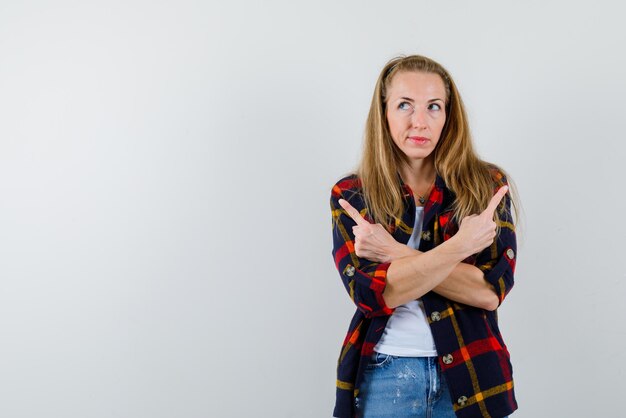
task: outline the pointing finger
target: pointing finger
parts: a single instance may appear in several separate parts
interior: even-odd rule
[[[508,186],[502,186],[494,195],[491,199],[487,207],[482,213],[492,218],[495,211],[502,199],[508,191]]]
[[[369,225],[369,222],[363,218],[357,210],[345,200],[343,199],[339,199],[339,203],[342,207],[348,214],[356,223],[357,225],[361,226],[365,225]]]

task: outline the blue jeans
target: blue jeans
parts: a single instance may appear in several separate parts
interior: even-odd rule
[[[367,365],[359,391],[359,395],[355,400],[356,416],[360,418],[381,418],[385,417],[402,418],[408,417],[423,418],[456,418],[447,384],[436,357],[400,357],[377,353],[374,353]]]

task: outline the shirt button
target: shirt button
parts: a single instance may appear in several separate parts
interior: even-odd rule
[[[462,396],[458,398],[457,402],[460,406],[464,406],[466,403],[468,399],[466,396]]]
[[[436,311],[433,311],[431,314],[431,320],[434,322],[439,321],[441,318],[440,312]]]
[[[421,235],[421,238],[425,241],[430,241],[431,239],[431,235],[430,231],[423,231]]]
[[[443,359],[444,364],[446,364],[447,365],[452,363],[453,361],[453,356],[450,354],[448,354],[444,356]]]
[[[344,270],[344,274],[349,277],[352,277],[354,274],[356,269],[355,268],[355,267],[350,264],[348,264],[345,268]]]
[[[513,259],[515,256],[515,254],[513,250],[509,248],[508,250],[507,248],[506,254],[509,259]]]

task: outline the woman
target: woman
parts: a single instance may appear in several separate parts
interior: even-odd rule
[[[332,189],[331,200],[335,263],[347,291],[357,307],[339,357],[335,417],[430,417],[439,418],[506,417],[516,409],[509,354],[498,329],[496,310],[513,285],[516,244],[511,207],[515,208],[503,170],[479,159],[473,149],[464,107],[452,78],[441,65],[426,57],[410,56],[392,59],[383,69],[377,81],[366,125],[364,153],[356,173],[338,181]]]

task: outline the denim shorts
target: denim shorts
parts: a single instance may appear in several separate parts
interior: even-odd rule
[[[356,416],[360,418],[378,418],[387,417],[402,418],[406,417],[425,418],[456,418],[447,384],[436,357],[401,357],[378,353],[374,353],[366,367],[358,396],[355,400]]]

